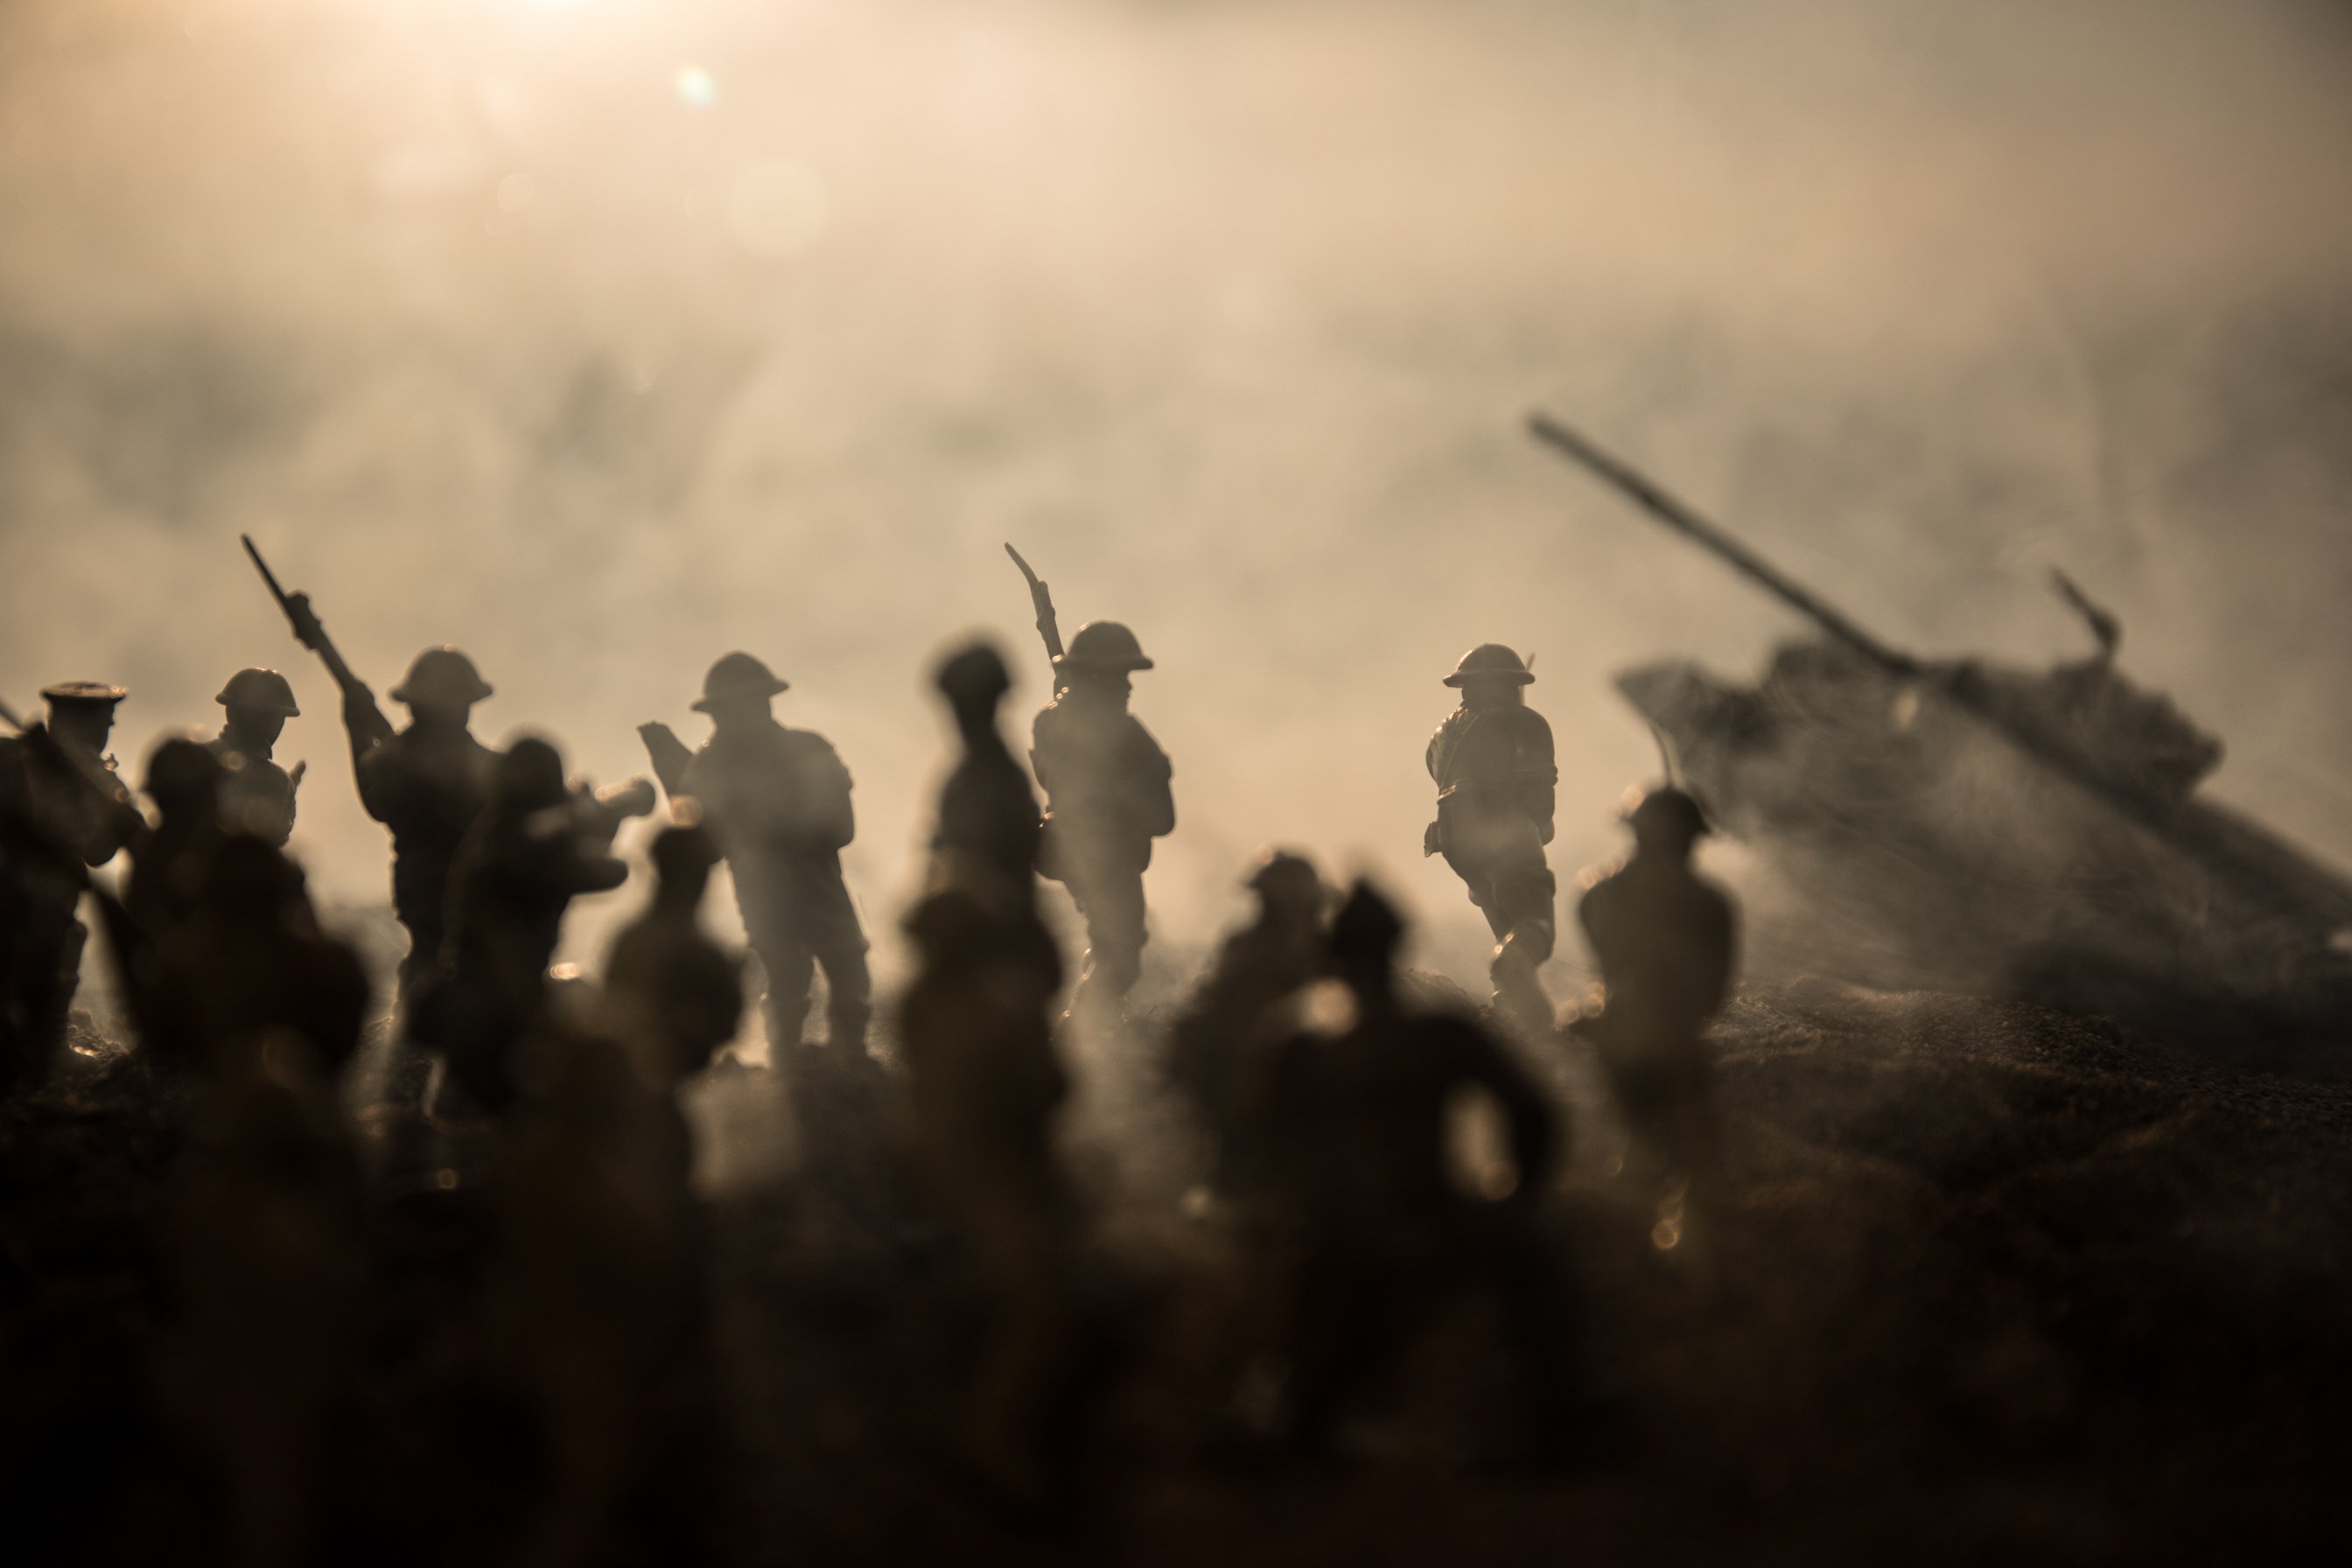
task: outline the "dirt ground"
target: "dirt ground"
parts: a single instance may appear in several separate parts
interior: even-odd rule
[[[1150,1092],[1084,1106],[1071,1156],[1097,1189],[1084,1355],[1097,1394],[1079,1441],[1085,1505],[1049,1527],[1009,1512],[947,1458],[942,1437],[976,1334],[973,1297],[949,1246],[887,1193],[790,1168],[709,1199],[696,1331],[661,1375],[593,1562],[1429,1563],[1574,1559],[1589,1563],[2320,1561],[2352,1548],[2352,1333],[2345,1150],[2352,1144],[2352,1064],[2321,1050],[2252,1071],[2056,1014],[1935,994],[1880,996],[1804,984],[1738,1002],[1717,1034],[1727,1152],[1722,1213],[1662,1247],[1654,1193],[1637,1177],[1591,1067],[1566,1046],[1529,1054],[1571,1115],[1573,1153],[1545,1221],[1582,1287],[1588,1364],[1624,1417],[1613,1457],[1558,1474],[1496,1476],[1464,1461],[1513,1374],[1477,1302],[1441,1321],[1386,1399],[1348,1430],[1348,1462],[1308,1470],[1236,1460],[1228,1446],[1248,1287],[1226,1218],[1193,1201],[1181,1122]],[[161,1243],[183,1103],[95,1038],[55,1089],[0,1111],[0,1498],[16,1562],[232,1562],[216,1470],[155,1396],[175,1306]],[[475,1309],[492,1236],[485,1194],[461,1154],[381,1166],[366,1205],[365,1276],[354,1367],[308,1461],[320,1563],[518,1562],[545,1484],[545,1432],[497,1365]],[[395,1060],[372,1129],[399,1132],[417,1065]]]

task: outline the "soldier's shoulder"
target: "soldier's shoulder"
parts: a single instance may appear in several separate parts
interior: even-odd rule
[[[799,757],[811,758],[838,757],[838,751],[825,736],[813,730],[779,727],[779,748]]]
[[[1131,740],[1165,760],[1165,752],[1151,732],[1136,715],[1130,713],[1126,716],[1127,731]]]
[[[1507,716],[1506,721],[1515,734],[1527,738],[1539,738],[1549,743],[1552,734],[1551,727],[1542,714],[1534,708],[1522,705],[1497,710]]]

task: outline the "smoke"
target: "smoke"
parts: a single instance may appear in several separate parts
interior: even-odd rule
[[[2034,659],[2074,650],[2080,630],[2040,585],[2063,561],[2125,616],[2125,664],[2230,739],[2221,792],[2339,858],[2352,858],[2351,723],[2330,679],[2352,650],[2352,314],[2341,302],[2352,247],[2352,28],[2321,4],[1736,4],[1724,0],[1196,5],[685,0],[15,0],[0,34],[0,680],[16,701],[48,679],[102,676],[131,686],[118,749],[210,715],[219,680],[248,662],[289,668],[306,706],[280,753],[311,760],[297,846],[331,897],[380,900],[385,846],[352,795],[330,685],[288,636],[233,543],[251,531],[381,692],[427,643],[466,647],[499,690],[477,727],[546,731],[599,782],[643,770],[635,723],[678,723],[710,658],[745,647],[793,681],[779,712],[831,736],[859,778],[851,882],[883,937],[912,881],[947,736],[922,682],[950,637],[992,630],[1045,696],[1010,537],[1053,584],[1066,621],[1127,619],[1157,659],[1136,705],[1175,758],[1181,824],[1152,871],[1158,950],[1172,965],[1233,915],[1241,864],[1264,841],[1378,872],[1423,913],[1423,961],[1475,975],[1485,931],[1418,837],[1430,808],[1419,749],[1447,703],[1436,679],[1475,641],[1530,648],[1562,752],[1559,870],[1611,853],[1618,792],[1655,768],[1646,735],[1607,688],[1616,668],[1677,652],[1738,672],[1793,628],[1781,613],[1525,441],[1518,422],[1538,402],[1624,451],[1898,645]],[[574,920],[574,956],[635,897],[623,892]]]

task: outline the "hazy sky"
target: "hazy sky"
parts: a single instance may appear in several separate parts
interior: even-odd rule
[[[1717,0],[1110,3],[1090,0],[0,0],[0,688],[13,703],[58,678],[122,680],[125,761],[167,724],[217,721],[213,691],[240,664],[287,668],[307,705],[280,753],[311,760],[298,847],[331,896],[381,898],[384,839],[356,807],[326,679],[288,636],[234,545],[250,530],[381,691],[425,643],[465,646],[499,689],[478,729],[543,728],[600,781],[643,769],[633,727],[658,716],[699,739],[687,705],[716,654],[746,647],[795,683],[779,712],[833,737],[860,780],[852,880],[879,929],[903,900],[944,749],[925,668],[952,634],[992,628],[1022,668],[1021,726],[1045,687],[1009,537],[1054,583],[1065,619],[1127,618],[1159,661],[1137,704],[1175,758],[1181,823],[1151,879],[1171,948],[1213,934],[1244,857],[1273,839],[1382,871],[1435,922],[1432,951],[1464,968],[1483,932],[1448,875],[1416,854],[1430,800],[1420,749],[1450,698],[1436,679],[1476,640],[1531,647],[1562,751],[1561,869],[1611,851],[1615,795],[1654,766],[1646,738],[1607,690],[1612,669],[1670,651],[1752,669],[1790,621],[1522,437],[1524,412],[1542,403],[1644,464],[1898,645],[2040,659],[2085,646],[2040,580],[2063,563],[2126,616],[2126,663],[2231,740],[2221,791],[2352,860],[2352,717],[2342,698],[2352,616],[2352,14],[2340,5]]]

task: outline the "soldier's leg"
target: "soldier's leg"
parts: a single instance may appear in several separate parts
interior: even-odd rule
[[[871,986],[866,947],[862,940],[853,944],[834,943],[817,952],[817,962],[822,964],[828,987],[828,1044],[855,1052],[864,1052],[872,1011]]]
[[[766,986],[765,1006],[772,1064],[780,1066],[801,1045],[811,1002],[810,991],[814,970],[814,956],[804,942],[772,932],[752,945],[762,970]]]
[[[1142,951],[1147,942],[1145,900],[1141,872],[1120,869],[1094,873],[1084,882],[1081,904],[1088,931],[1088,951],[1073,1005],[1116,1011],[1139,978]]]
[[[1488,887],[1486,910],[1499,938],[1492,967],[1496,1000],[1525,1027],[1541,1033],[1552,1027],[1554,1008],[1536,973],[1553,952],[1556,941],[1556,881],[1547,863],[1542,845],[1532,824],[1522,824],[1498,844]]]
[[[828,1043],[861,1055],[864,1051],[872,1006],[866,940],[854,904],[838,874],[812,879],[796,893],[794,920],[825,976],[828,992]]]
[[[87,927],[68,912],[59,919],[53,911],[42,923],[28,955],[27,974],[30,994],[24,999],[24,1015],[27,1021],[26,1037],[21,1047],[20,1083],[37,1087],[56,1067],[65,1048],[72,1000],[78,989],[80,963],[88,935]]]
[[[1508,934],[1509,925],[1504,910],[1493,896],[1494,868],[1491,858],[1449,844],[1443,851],[1443,857],[1451,869],[1463,880],[1470,900],[1487,920],[1493,934],[1498,942]]]

